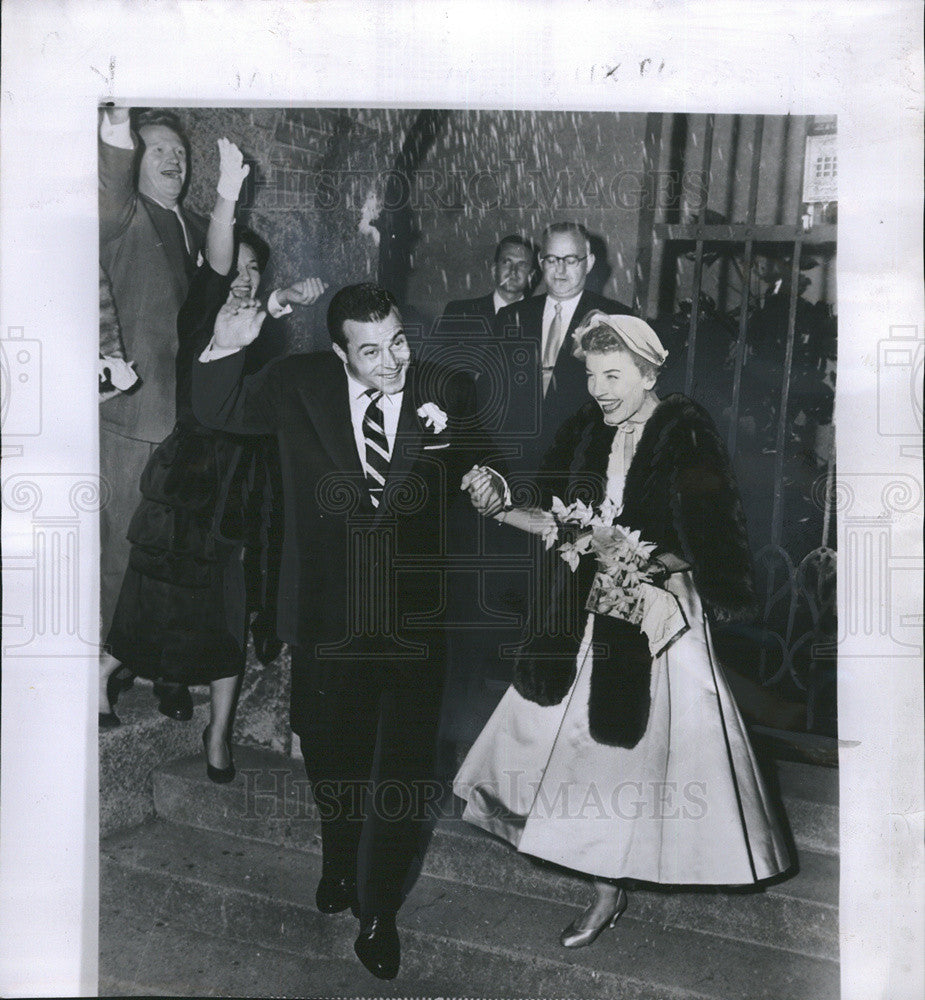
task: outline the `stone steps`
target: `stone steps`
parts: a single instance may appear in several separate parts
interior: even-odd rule
[[[824,1000],[838,996],[838,965],[833,961],[665,924],[627,911],[614,931],[606,931],[593,947],[569,952],[559,947],[556,934],[576,912],[566,901],[519,893],[509,876],[524,860],[512,857],[488,874],[493,886],[422,873],[398,917],[403,944],[402,972],[392,985],[375,980],[351,956],[357,922],[347,913],[331,917],[319,914],[312,903],[321,860],[314,851],[157,820],[106,839],[101,846],[102,924],[116,927],[101,954],[101,982],[110,993],[179,991],[204,995],[350,996],[619,997],[624,1000],[715,1000],[747,997],[751,1000]],[[465,854],[467,837],[459,835],[455,850]],[[173,942],[188,942],[175,953]]]
[[[133,687],[119,696],[116,710],[122,725],[99,733],[99,823],[101,836],[134,826],[154,815],[153,774],[164,764],[200,752],[202,732],[209,719],[208,688],[203,685],[191,688],[194,709],[191,721],[178,722],[160,715],[150,681],[136,679]],[[289,692],[289,655],[286,649],[270,667],[260,666],[249,644],[246,672],[239,697],[234,730],[234,741],[259,745],[284,754],[290,750],[291,740],[287,724]]]
[[[745,942],[766,944],[806,956],[835,960],[838,954],[837,902],[838,860],[834,854],[798,848],[798,873],[758,891],[725,892],[688,890],[677,892],[641,891],[633,892],[633,916],[689,930],[708,927],[713,934]],[[206,780],[201,757],[178,761],[160,770],[155,776],[154,793],[157,814],[169,822],[316,854],[320,854],[320,833],[301,763],[256,749],[238,748],[235,755],[240,775],[233,784],[218,786]],[[499,872],[504,872],[505,888],[522,896],[580,906],[588,895],[587,881],[558,867],[517,854],[509,845],[458,819],[460,802],[452,797],[434,806],[436,823],[424,857],[422,871],[429,876],[474,886],[496,888]],[[802,793],[825,797],[825,787],[813,788],[814,775],[809,775]],[[802,775],[786,764],[780,775],[786,787]],[[810,805],[815,800],[787,795],[785,808],[793,801]]]

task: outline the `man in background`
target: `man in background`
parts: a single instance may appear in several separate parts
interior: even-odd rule
[[[458,329],[460,336],[472,335],[483,336],[491,334],[497,313],[506,306],[519,301],[528,293],[536,270],[534,263],[534,249],[531,243],[521,236],[513,234],[504,237],[496,246],[491,271],[494,291],[475,298],[450,301],[445,308],[438,327],[442,335]]]
[[[188,142],[175,115],[164,112],[150,112],[140,115],[133,133],[128,108],[106,110],[100,126],[99,167],[100,262],[109,276],[127,357],[132,361],[140,380],[130,392],[121,392],[100,404],[100,471],[107,488],[107,501],[101,508],[101,613],[103,637],[108,631],[129,553],[126,531],[132,514],[140,499],[139,478],[155,446],[167,437],[175,423],[174,368],[177,346],[176,321],[204,240],[204,223],[181,206],[189,169]],[[191,718],[192,704],[187,687],[160,688],[160,711],[179,720]],[[116,663],[104,652],[100,675],[109,675]]]
[[[546,289],[545,294],[526,298],[505,307],[497,314],[495,333],[507,346],[511,361],[506,418],[497,439],[520,452],[509,457],[510,467],[529,475],[535,474],[558,428],[588,398],[584,363],[573,357],[573,333],[586,313],[596,308],[608,314],[631,314],[629,307],[587,289],[585,282],[595,262],[587,229],[576,222],[558,222],[547,226],[542,235],[539,261]],[[524,354],[518,347],[527,347],[527,370],[516,360]]]

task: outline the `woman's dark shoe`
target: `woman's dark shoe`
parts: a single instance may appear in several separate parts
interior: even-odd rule
[[[159,681],[154,683],[154,693],[159,697],[158,711],[169,718],[179,721],[189,721],[193,714],[193,705],[189,689],[186,685],[163,681]]]
[[[209,726],[207,725],[202,734],[202,738],[206,759],[206,766],[207,776],[212,782],[222,784],[231,782],[234,779],[236,772],[232,761],[227,768],[218,768],[213,766],[208,759],[208,736]]]
[[[106,692],[111,711],[117,702],[119,696],[122,692],[130,689],[134,684],[134,675],[125,666],[119,666],[108,675],[106,683]]]
[[[389,980],[395,978],[399,970],[400,960],[400,944],[395,923],[395,916],[390,914],[372,916],[362,921],[359,934],[355,942],[354,950],[364,966],[377,978]]]
[[[587,946],[593,943],[605,928],[614,927],[618,919],[626,909],[628,904],[628,897],[625,890],[621,890],[614,909],[610,914],[605,915],[604,919],[588,924],[587,917],[589,911],[593,909],[594,903],[584,911],[563,930],[560,936],[560,943],[567,948],[575,948]]]
[[[341,876],[323,875],[319,881],[316,892],[316,904],[319,911],[326,914],[332,914],[341,912],[349,907],[355,916],[359,919],[359,905],[356,880],[355,876]]]
[[[134,683],[134,675],[125,667],[119,666],[108,675],[106,681],[106,694],[108,705],[108,712],[98,712],[98,729],[111,729],[120,726],[121,722],[114,710],[120,693],[132,687]]]

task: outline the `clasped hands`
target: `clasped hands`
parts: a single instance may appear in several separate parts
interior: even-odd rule
[[[460,488],[469,492],[470,500],[477,511],[484,516],[494,516],[505,508],[506,486],[504,479],[495,471],[487,467],[474,465],[472,469],[463,476]]]

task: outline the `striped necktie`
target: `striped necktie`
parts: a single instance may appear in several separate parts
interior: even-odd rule
[[[370,400],[363,419],[363,431],[365,443],[365,465],[366,479],[371,501],[374,507],[378,508],[390,462],[388,443],[384,428],[384,420],[380,402],[383,394],[381,390],[371,388],[365,391]]]

